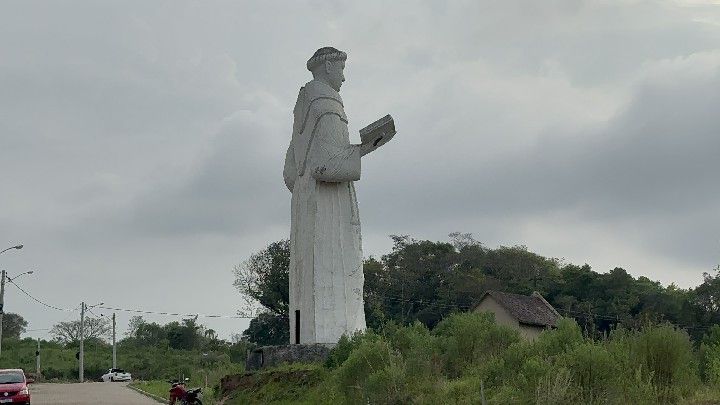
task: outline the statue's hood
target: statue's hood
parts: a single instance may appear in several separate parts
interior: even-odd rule
[[[312,80],[300,89],[294,111],[294,119],[292,139],[293,150],[299,177],[304,174],[305,167],[307,158],[314,135],[315,129],[321,117],[327,114],[333,114],[338,115],[346,124],[348,121],[344,113],[343,102],[339,93],[327,84],[318,80]]]

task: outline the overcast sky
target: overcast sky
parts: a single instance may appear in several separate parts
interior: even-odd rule
[[[143,310],[232,315],[243,302],[233,286],[232,268],[269,243],[289,236],[290,196],[282,181],[283,158],[291,135],[292,111],[299,87],[311,78],[304,64],[317,48],[332,45],[349,53],[343,95],[354,142],[361,127],[390,112],[399,132],[393,141],[363,160],[362,179],[357,183],[365,256],[379,256],[391,250],[390,234],[408,234],[417,239],[446,240],[450,231],[470,232],[487,247],[525,245],[532,251],[605,272],[619,265],[634,274],[685,287],[695,286],[720,260],[720,4],[716,1],[425,1],[405,2],[275,1],[259,2],[219,1],[20,1],[0,2],[0,245],[26,244],[24,250],[2,253],[0,264],[12,276],[32,268],[36,273],[16,280],[26,291],[52,305],[73,310],[83,301]],[[77,312],[55,311],[36,304],[11,285],[6,288],[5,311],[21,313],[36,330],[79,316]],[[200,320],[226,338],[247,328],[245,319]],[[119,326],[124,330],[131,314],[118,313]],[[148,316],[151,321],[170,322],[174,317]],[[34,331],[29,336],[47,336],[46,331]]]

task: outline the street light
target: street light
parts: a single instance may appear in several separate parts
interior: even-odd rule
[[[21,276],[28,274],[33,274],[35,271],[30,270],[20,274],[12,278],[8,277],[6,271],[2,270],[0,273],[0,356],[2,352],[2,340],[3,328],[4,306],[4,289],[6,281],[11,282]],[[21,249],[23,245],[19,245],[13,248],[20,249]],[[12,248],[8,248],[7,250]]]
[[[20,276],[32,274],[35,272],[31,270],[26,272],[25,272],[18,275],[14,277],[10,278],[10,277],[6,275],[8,283],[9,282],[11,282],[16,279],[20,277]]]
[[[15,249],[19,250],[23,248],[23,246],[22,244],[18,244],[20,245],[13,246],[5,249],[1,251],[0,250],[0,254],[1,254],[9,250],[14,249]]]

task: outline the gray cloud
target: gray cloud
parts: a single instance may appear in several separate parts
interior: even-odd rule
[[[525,1],[481,2],[294,2],[261,4],[216,2],[38,3],[23,1],[0,5],[0,173],[4,173],[0,207],[0,225],[8,245],[22,241],[28,248],[0,258],[7,270],[38,269],[31,291],[51,302],[74,307],[82,300],[187,312],[232,312],[241,300],[232,288],[231,267],[270,241],[288,236],[290,199],[280,176],[297,89],[310,78],[303,63],[318,46],[334,45],[349,51],[344,98],[353,132],[388,112],[394,115],[400,133],[394,141],[363,162],[363,180],[357,185],[367,256],[388,252],[390,232],[437,240],[455,230],[470,231],[489,246],[521,243],[540,253],[592,264],[599,271],[621,264],[634,272],[689,287],[717,262],[720,240],[716,165],[720,128],[714,109],[719,104],[720,13],[705,3],[628,1],[604,2],[555,1],[541,5]],[[33,327],[46,327],[62,318],[9,291],[7,306],[25,314]],[[245,327],[244,321],[212,325],[226,336]],[[212,290],[212,299],[178,300],[178,296],[202,296]],[[176,287],[171,294],[164,287],[171,279]]]

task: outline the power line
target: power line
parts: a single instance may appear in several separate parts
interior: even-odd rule
[[[12,280],[8,280],[8,282],[12,284],[28,297],[44,306],[55,310],[68,312],[72,312],[71,310],[54,306],[46,303],[38,299],[30,294],[18,285],[13,281]]]
[[[93,307],[109,310],[127,312],[149,314],[173,316],[193,317],[196,316],[206,318],[217,318],[240,319],[251,319],[255,317],[251,315],[228,315],[210,314],[188,313],[175,313],[171,312],[155,311],[136,309],[118,308],[98,305]],[[35,297],[11,280],[7,281],[11,283],[24,294],[36,302],[48,308],[60,311],[69,312],[73,312],[78,309],[72,310],[51,305]]]
[[[118,307],[100,306],[98,304],[97,308],[115,311],[159,315],[190,317],[215,318],[240,319],[251,319],[255,316],[233,315],[202,314],[196,313],[178,313],[158,311],[153,311],[137,309],[117,308]]]

